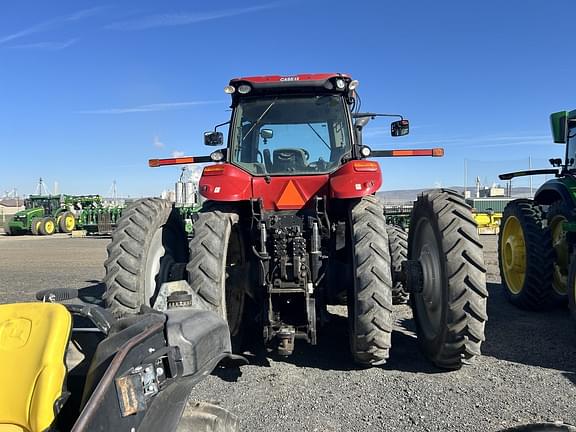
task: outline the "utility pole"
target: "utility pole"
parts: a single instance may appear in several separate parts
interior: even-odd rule
[[[46,186],[45,185],[42,178],[40,176],[39,181],[38,185],[37,183],[36,193],[37,195],[41,195],[45,194],[46,195],[50,195],[50,193]]]
[[[464,159],[464,197],[466,200],[467,196],[467,178],[468,174],[467,159]]]

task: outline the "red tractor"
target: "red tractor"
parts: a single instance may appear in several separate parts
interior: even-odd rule
[[[391,346],[393,298],[410,297],[420,343],[425,355],[440,368],[455,369],[479,354],[484,335],[487,293],[482,248],[469,207],[457,192],[441,189],[420,195],[414,205],[408,237],[400,228],[386,225],[383,204],[374,196],[383,183],[380,166],[369,157],[443,156],[443,149],[393,150],[372,150],[362,143],[362,130],[371,118],[389,115],[359,112],[358,82],[345,74],[311,74],[291,76],[272,76],[232,79],[224,91],[232,96],[232,118],[204,135],[206,145],[223,146],[224,138],[218,127],[229,125],[227,146],[208,156],[150,160],[150,166],[213,162],[204,168],[198,189],[206,200],[194,224],[194,234],[189,242],[172,203],[155,198],[143,199],[125,211],[112,238],[106,263],[107,305],[117,316],[137,312],[143,304],[162,310],[168,301],[179,301],[200,308],[218,311],[228,322],[233,345],[240,348],[243,332],[261,332],[265,342],[286,356],[293,351],[296,338],[316,345],[318,326],[329,322],[328,305],[348,304],[350,350],[355,361],[369,366],[385,363]],[[392,137],[408,134],[409,122],[398,115],[399,119],[391,124]]]

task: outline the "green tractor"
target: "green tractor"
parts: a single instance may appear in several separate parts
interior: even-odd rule
[[[43,195],[31,195],[25,201],[25,209],[16,213],[5,225],[5,233],[8,235],[25,234],[42,235],[51,235],[58,231],[65,233],[71,232],[76,227],[76,219],[74,213],[70,211],[63,205],[61,196]]]
[[[568,112],[564,111],[551,114],[551,123],[554,142],[566,145],[565,159],[549,159],[553,168],[507,173],[499,176],[501,180],[509,180],[516,177],[534,175],[553,174],[555,178],[545,182],[537,191],[533,199],[517,199],[510,202],[504,210],[498,242],[500,271],[505,292],[510,302],[521,308],[531,310],[542,310],[568,303],[572,314],[576,319],[576,234],[576,110]]]

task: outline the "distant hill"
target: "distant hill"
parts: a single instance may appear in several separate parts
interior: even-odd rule
[[[397,190],[379,191],[376,195],[383,200],[389,202],[393,202],[414,201],[418,195],[431,188],[426,189],[413,189]],[[524,198],[530,196],[530,188],[526,187],[512,187],[512,196],[515,198]],[[458,191],[459,193],[463,193],[464,189],[462,186],[452,186],[447,188]],[[472,197],[474,197],[474,189],[469,187],[468,189],[470,192]],[[532,190],[535,191],[536,187]]]

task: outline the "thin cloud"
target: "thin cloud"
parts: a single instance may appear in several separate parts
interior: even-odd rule
[[[124,114],[131,113],[154,112],[173,110],[184,109],[196,106],[203,105],[222,103],[222,101],[190,101],[186,102],[162,103],[143,105],[134,107],[122,108],[111,108],[76,111],[81,114]]]
[[[185,153],[181,151],[175,150],[177,151],[173,151],[171,154],[173,158],[183,157]]]
[[[158,135],[156,135],[155,137],[154,135],[153,143],[154,147],[158,148],[160,149],[165,147],[165,145],[160,139]]]
[[[508,135],[502,136],[492,136],[461,137],[437,138],[425,139],[401,144],[410,146],[421,145],[443,145],[447,147],[461,147],[472,148],[506,147],[526,145],[538,145],[549,141],[551,136],[545,135],[520,135],[512,136]]]
[[[40,42],[27,44],[13,45],[6,47],[12,49],[34,49],[52,51],[56,51],[65,49],[75,44],[79,39],[70,39],[70,40],[59,42]]]
[[[50,20],[40,23],[10,34],[0,37],[0,46],[8,42],[15,40],[34,34],[50,30],[68,22],[74,22],[97,14],[107,7],[101,6],[82,10],[70,14],[54,18]]]
[[[116,22],[106,26],[106,28],[116,30],[131,31],[144,30],[153,28],[179,26],[188,25],[201,22],[253,13],[276,8],[282,5],[281,3],[271,3],[267,4],[249,7],[212,11],[201,13],[186,13],[160,14],[145,16],[131,20]]]

